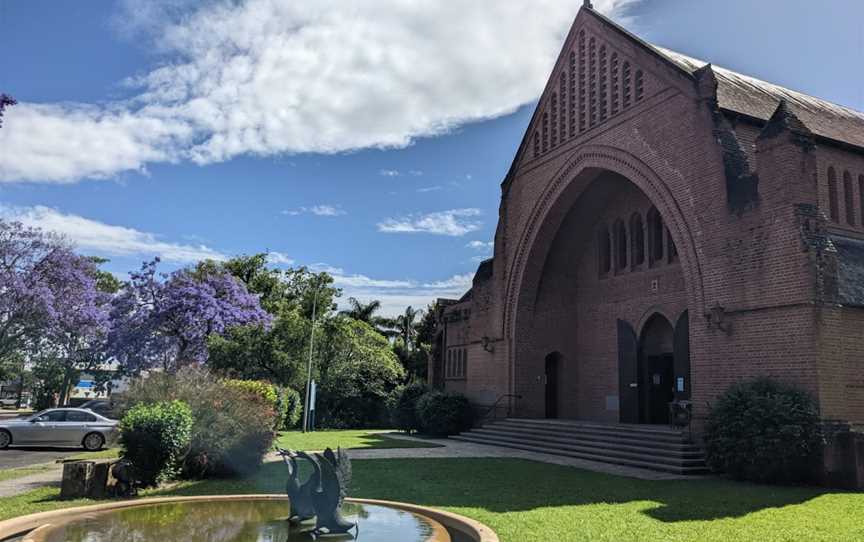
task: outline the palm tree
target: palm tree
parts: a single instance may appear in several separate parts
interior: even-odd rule
[[[381,303],[377,300],[373,300],[365,304],[352,296],[348,299],[350,309],[340,311],[341,314],[355,320],[364,322],[370,325],[378,332],[386,337],[390,337],[394,335],[393,326],[394,328],[394,321],[390,319],[375,315],[381,308]]]
[[[402,315],[397,316],[396,323],[397,332],[402,338],[406,348],[413,349],[417,333],[417,319],[422,316],[422,310],[414,310],[410,305]]]

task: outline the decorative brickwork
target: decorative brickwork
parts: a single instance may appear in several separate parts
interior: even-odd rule
[[[469,294],[443,308],[442,352],[452,351],[445,387],[467,393],[473,402],[489,405],[503,401],[516,416],[537,417],[552,411],[562,417],[601,421],[660,420],[667,394],[692,398],[697,431],[715,394],[739,380],[767,375],[800,385],[818,399],[823,417],[864,425],[864,147],[843,129],[864,125],[864,114],[846,113],[810,98],[649,45],[590,9],[580,10],[503,186],[494,259],[481,265]],[[555,352],[557,386],[548,388],[545,359]],[[547,389],[556,389],[557,408],[549,410]]]

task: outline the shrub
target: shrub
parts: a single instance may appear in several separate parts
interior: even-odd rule
[[[804,480],[810,473],[823,441],[820,428],[818,410],[815,402],[806,392],[788,385],[765,378],[733,385],[720,396],[709,412],[704,434],[707,463],[714,471],[726,473],[736,479],[760,482],[796,482]]]
[[[191,441],[193,421],[191,409],[182,401],[171,401],[152,404],[140,404],[131,409],[122,420],[120,441],[122,457],[131,461],[138,483],[143,487],[156,486],[159,482],[174,478],[178,473],[184,455],[187,451]]]
[[[432,391],[425,383],[413,383],[402,388],[400,393],[397,398],[391,416],[397,428],[409,433],[418,431],[420,428],[417,412],[417,404],[421,397]]]
[[[227,379],[225,384],[237,391],[243,393],[247,393],[259,396],[266,402],[276,408],[278,403],[278,394],[276,388],[271,384],[266,382],[253,380],[247,380]]]
[[[190,406],[194,420],[190,449],[183,463],[183,475],[187,477],[205,477],[216,475],[245,474],[257,468],[272,445],[275,435],[277,413],[273,403],[262,394],[261,387],[222,380],[200,368],[184,368],[175,375],[155,373],[133,384],[127,394],[127,400],[132,404],[153,403],[165,400],[182,400]]]
[[[473,423],[473,410],[467,398],[463,395],[455,393],[445,393],[433,391],[422,396],[417,403],[417,414],[420,432],[435,436],[446,436],[459,433],[470,429]]]
[[[297,427],[302,416],[303,403],[300,394],[292,388],[288,387],[281,387],[279,390],[279,400],[277,410],[279,417],[279,429],[284,430],[289,430]]]

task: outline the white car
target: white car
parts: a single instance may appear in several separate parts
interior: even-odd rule
[[[89,410],[76,408],[57,408],[43,411],[28,417],[0,421],[0,449],[4,449],[12,445],[47,446],[67,446],[82,447],[89,451],[99,450],[107,443],[114,441],[118,434],[118,421],[106,418]]]

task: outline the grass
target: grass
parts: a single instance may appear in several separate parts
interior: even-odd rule
[[[418,448],[438,447],[442,446],[433,442],[421,442],[403,439],[385,437],[381,435],[382,431],[358,430],[322,430],[304,434],[300,431],[281,432],[276,442],[277,446],[296,450],[313,451],[320,451],[329,447],[335,449],[340,446],[347,449]]]
[[[31,465],[31,466],[0,470],[0,482],[1,482],[24,477],[48,471],[57,469],[57,465],[50,463],[44,463],[46,464]]]
[[[83,452],[67,458],[66,461],[77,460],[86,460],[109,459],[115,459],[119,457],[120,448],[106,448],[104,449],[92,452]]]
[[[494,529],[504,542],[592,540],[597,541],[719,541],[734,540],[772,541],[845,541],[864,540],[864,494],[799,487],[759,486],[715,479],[676,481],[644,481],[517,459],[410,459],[354,460],[352,496],[406,501],[446,509],[480,520]],[[284,464],[268,463],[254,476],[246,479],[185,482],[167,489],[147,491],[146,495],[192,495],[230,493],[282,493],[285,479]],[[58,502],[56,488],[45,488],[16,497],[0,499],[0,519],[61,506],[83,504],[88,501]]]

